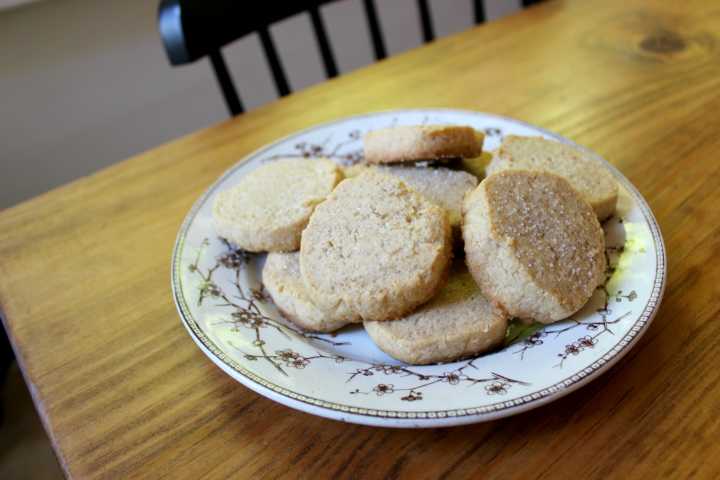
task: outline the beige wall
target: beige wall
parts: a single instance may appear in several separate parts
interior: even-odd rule
[[[6,207],[171,139],[227,118],[226,110],[206,60],[181,68],[169,67],[155,27],[157,0],[45,0],[0,12],[0,208]],[[293,88],[297,90],[324,79],[307,17],[299,15],[271,28]],[[350,0],[326,6],[323,11],[341,71],[346,72],[372,62],[360,1]],[[251,108],[276,97],[257,39],[251,35],[226,48],[226,56],[246,106]],[[418,45],[421,39],[414,0],[376,0],[390,53],[396,53]],[[473,18],[470,0],[435,0],[431,2],[437,35],[445,35],[471,27]],[[485,0],[490,19],[518,9],[519,0]]]

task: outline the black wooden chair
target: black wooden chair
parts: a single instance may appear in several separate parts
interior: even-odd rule
[[[272,24],[302,12],[309,13],[316,40],[322,59],[327,78],[338,76],[338,69],[319,8],[324,4],[340,0],[297,0],[285,2],[268,1],[247,3],[236,0],[161,0],[158,13],[158,27],[171,65],[176,66],[191,63],[205,56],[209,57],[213,69],[231,115],[237,115],[243,112],[244,108],[222,55],[222,47],[250,33],[257,32],[271,71],[278,95],[284,96],[290,93],[290,87],[281,62],[268,28]],[[387,54],[374,0],[362,0],[369,36],[376,60],[384,59]],[[431,42],[435,37],[428,0],[417,0],[422,34],[424,42]],[[473,0],[475,23],[485,22],[485,8],[482,0]],[[533,4],[540,0],[522,0],[523,7]]]

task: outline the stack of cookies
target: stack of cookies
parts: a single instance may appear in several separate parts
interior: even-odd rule
[[[398,126],[371,132],[364,137],[364,163],[342,170],[328,159],[281,159],[262,166],[245,176],[238,185],[218,195],[212,209],[216,233],[243,250],[268,253],[262,275],[265,287],[284,316],[303,329],[329,333],[352,323],[362,323],[376,345],[393,357],[413,365],[444,362],[492,350],[502,344],[510,317],[547,323],[567,318],[582,307],[605,278],[604,236],[599,222],[613,213],[617,198],[617,185],[609,172],[594,160],[566,145],[536,137],[507,136],[489,162],[482,150],[483,135],[468,126]]]

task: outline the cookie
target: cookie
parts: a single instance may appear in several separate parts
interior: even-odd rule
[[[402,180],[411,188],[425,197],[448,211],[451,227],[459,227],[462,217],[462,204],[465,194],[475,189],[478,183],[477,178],[466,172],[442,168],[403,166],[378,166],[379,172],[389,174]]]
[[[464,126],[441,125],[419,126],[400,126],[381,129],[369,132],[363,137],[364,156],[365,162],[372,164],[411,162],[426,160],[441,160],[460,157],[465,158],[476,157],[481,154],[484,135],[470,127]]]
[[[340,183],[326,201],[317,207],[302,235],[300,258],[301,275],[311,299],[319,307],[334,314],[348,310],[357,314],[364,320],[388,320],[401,317],[431,298],[439,289],[446,275],[451,253],[451,232],[447,212],[411,189],[399,179],[370,170]]]
[[[465,199],[463,230],[467,265],[485,296],[503,307],[511,316],[548,323],[566,318],[581,308],[603,281],[606,265],[604,250],[604,235],[594,211],[578,192],[564,178],[550,173],[516,170],[509,170],[488,177]]]
[[[305,330],[315,332],[332,332],[354,321],[359,321],[358,316],[336,316],[318,308],[308,296],[300,274],[299,261],[299,252],[284,253],[274,252],[268,254],[262,272],[263,284],[280,312],[288,319]]]
[[[506,137],[487,169],[488,174],[514,169],[543,171],[562,176],[590,203],[601,221],[612,215],[616,207],[618,192],[617,183],[606,167],[586,154],[568,145],[538,137],[528,137],[511,135]]]
[[[410,364],[426,364],[450,361],[488,351],[502,344],[505,337],[508,319],[504,311],[491,303],[483,296],[469,272],[461,262],[456,262],[448,282],[435,297],[417,310],[401,319],[381,322],[370,321],[364,322],[366,331],[379,348],[394,358]]]
[[[294,251],[300,248],[300,236],[308,221],[315,206],[327,197],[342,177],[341,171],[332,161],[325,159],[283,159],[262,165],[243,177],[237,185],[218,194],[213,204],[212,215],[216,233],[241,249],[252,252],[271,251]]]

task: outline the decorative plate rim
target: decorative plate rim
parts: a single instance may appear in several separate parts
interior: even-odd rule
[[[597,153],[560,135],[529,123],[505,116],[470,110],[446,108],[416,108],[377,111],[343,117],[317,124],[291,133],[244,156],[215,180],[195,202],[184,219],[176,238],[171,259],[171,284],[174,303],[184,325],[195,342],[212,361],[230,376],[255,392],[292,408],[337,420],[377,426],[407,427],[451,426],[493,420],[536,408],[578,389],[606,371],[626,355],[648,328],[658,311],[666,284],[666,251],[660,228],[647,202],[634,185],[614,166]],[[548,387],[513,400],[502,401],[483,406],[458,409],[417,411],[369,409],[331,402],[297,393],[275,384],[246,369],[223,352],[202,330],[190,312],[181,287],[180,266],[183,249],[190,226],[207,199],[225,180],[250,159],[294,137],[344,121],[362,119],[390,113],[430,113],[434,112],[479,115],[517,124],[540,132],[558,141],[582,150],[602,161],[636,201],[650,229],[656,253],[656,266],[652,289],[647,303],[628,332],[613,345],[605,354],[590,365]]]

